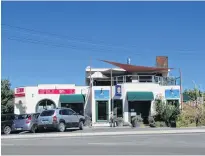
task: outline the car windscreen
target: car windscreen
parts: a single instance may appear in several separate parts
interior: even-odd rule
[[[16,119],[22,120],[20,119],[25,119],[29,118],[30,115],[28,114],[24,114],[20,115],[18,115],[17,114]]]
[[[54,114],[54,110],[46,110],[48,111],[44,111],[39,115],[42,116],[52,116]]]

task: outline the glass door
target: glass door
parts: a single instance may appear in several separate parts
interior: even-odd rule
[[[108,101],[96,101],[96,121],[108,121],[108,115],[109,117],[108,110]]]

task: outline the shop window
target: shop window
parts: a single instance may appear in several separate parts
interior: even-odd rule
[[[55,103],[51,100],[47,99],[43,99],[45,100],[42,100],[38,103],[36,108],[36,112],[42,112],[43,110],[47,110],[56,108],[56,107]]]

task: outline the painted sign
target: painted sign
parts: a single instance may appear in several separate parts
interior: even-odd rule
[[[121,85],[116,85],[115,88],[115,96],[121,96],[122,94],[122,92]]]
[[[25,97],[25,89],[23,88],[16,88],[15,91],[15,97]]]
[[[179,99],[180,97],[180,93],[179,89],[169,89],[165,90],[165,98],[168,99]]]
[[[75,94],[75,89],[39,89],[38,92],[38,94]]]
[[[107,99],[105,100],[109,100],[109,90],[105,90],[101,89],[102,90],[96,90],[94,91],[95,95],[95,99],[103,100]]]

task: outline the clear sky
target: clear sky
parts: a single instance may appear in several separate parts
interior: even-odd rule
[[[181,68],[183,76],[183,85],[185,89],[193,86],[192,80],[201,85],[205,89],[205,14],[205,2],[2,2],[2,78],[9,78],[12,84],[12,87],[52,83],[61,84],[74,83],[78,85],[84,85],[85,77],[85,68],[90,65],[90,58],[92,58],[91,67],[111,67],[113,66],[97,61],[97,58],[126,63],[127,56],[131,58],[131,64],[140,65],[151,66],[155,65],[155,60],[157,55],[165,55],[169,57],[169,67]],[[173,75],[177,74],[176,70]]]

